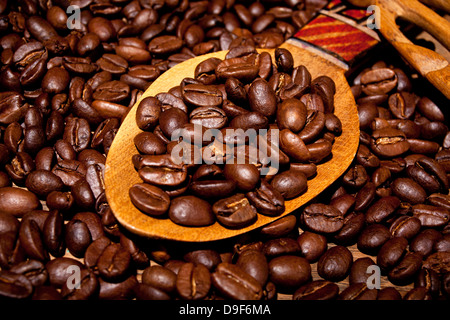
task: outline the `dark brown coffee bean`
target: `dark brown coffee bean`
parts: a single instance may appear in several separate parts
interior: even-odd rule
[[[54,210],[49,213],[49,215],[45,221],[43,229],[43,242],[49,253],[55,257],[59,257],[64,255],[65,251],[64,234],[64,224],[63,215],[56,210]]]
[[[302,286],[294,292],[293,299],[296,300],[333,300],[337,298],[339,292],[339,288],[336,284],[329,281],[323,280],[316,280]]]
[[[41,231],[38,225],[34,220],[29,219],[22,222],[19,232],[19,237],[22,247],[30,258],[36,259],[41,261],[45,261],[49,259],[48,253],[45,249],[43,244]]]
[[[306,207],[303,212],[300,218],[302,223],[311,230],[315,232],[322,233],[333,233],[341,229],[344,224],[344,219],[343,215],[340,211],[333,207],[329,205],[317,203],[318,204],[312,204]]]
[[[92,237],[88,227],[84,221],[72,219],[66,226],[65,240],[68,250],[76,257],[80,257],[84,256],[85,251],[92,241]]]
[[[85,268],[83,264],[79,261],[75,259],[66,257],[58,257],[47,262],[45,266],[48,272],[49,278],[49,283],[56,288],[60,288],[67,282],[69,277],[73,275],[75,268],[79,268],[80,271]]]
[[[389,197],[384,197],[380,199],[371,205],[367,211],[366,216],[366,221],[369,223],[379,223],[384,220],[391,216],[400,205],[400,201],[397,197],[393,196],[387,196]]]
[[[262,180],[260,186],[254,191],[247,193],[246,196],[254,207],[257,209],[258,213],[267,215],[271,216],[275,216],[280,214],[284,212],[285,208],[284,203],[284,199],[281,193],[276,190],[266,181]]]
[[[220,263],[217,267],[215,272],[211,276],[212,283],[216,289],[218,289],[221,293],[230,298],[240,300],[260,300],[262,297],[262,288],[258,281],[243,270],[239,266],[227,263]]]
[[[50,171],[44,170],[35,170],[27,176],[25,184],[28,189],[34,193],[39,196],[45,197],[53,191],[61,191],[64,186],[63,182],[60,177],[59,177]]]
[[[239,267],[246,273],[254,278],[263,286],[265,285],[268,279],[269,275],[269,269],[267,260],[263,253],[257,250],[251,249],[246,250],[240,254],[236,264]]]
[[[283,255],[290,254],[294,255],[299,253],[300,249],[299,245],[295,239],[286,237],[281,238],[273,239],[268,240],[264,245],[261,251],[270,259],[274,257]]]
[[[413,215],[419,219],[423,227],[436,227],[445,225],[448,221],[450,217],[450,210],[443,207],[436,207],[431,205],[421,204],[417,204],[412,207],[412,211]]]
[[[40,204],[39,200],[35,194],[27,190],[15,187],[4,187],[0,189],[0,211],[2,212],[11,214],[17,217],[22,217],[26,213],[32,210],[39,208]]]
[[[336,246],[327,250],[321,257],[318,262],[317,269],[320,276],[325,279],[331,281],[340,281],[344,279],[347,275],[353,262],[353,257],[350,251],[346,247],[340,246]]]
[[[130,188],[130,198],[134,205],[140,210],[152,216],[159,216],[165,213],[169,209],[170,203],[170,199],[166,192],[155,186],[149,184],[143,183],[139,183]]]
[[[368,95],[386,94],[392,90],[396,87],[398,82],[397,77],[394,71],[388,68],[382,68],[378,69],[374,69],[364,73],[361,78],[362,89],[365,94]]]
[[[415,217],[403,216],[399,216],[391,225],[390,230],[391,234],[395,237],[404,237],[408,239],[408,240],[412,238],[420,231],[421,227],[421,223],[419,219]]]
[[[283,256],[276,257],[269,262],[269,280],[275,284],[281,290],[294,290],[305,283],[311,279],[311,267],[309,263],[305,258],[292,255],[281,255]]]
[[[203,264],[195,265],[189,262],[183,264],[180,268],[177,274],[176,281],[176,289],[178,293],[183,299],[188,300],[197,300],[205,298],[209,291],[211,287],[211,276],[207,268]]]
[[[300,254],[304,257],[311,263],[318,261],[321,255],[326,251],[327,247],[327,241],[325,236],[316,233],[305,231],[300,235],[297,239],[300,249]]]
[[[283,151],[294,161],[302,162],[303,163],[311,161],[311,152],[305,144],[304,142],[299,136],[288,129],[285,129],[280,132],[280,147],[282,151]]]
[[[402,260],[388,273],[388,278],[393,284],[402,285],[412,282],[414,277],[420,269],[422,265],[422,257],[419,253],[411,252],[406,254]]]
[[[297,99],[287,99],[282,102],[279,106],[277,110],[277,123],[280,130],[287,129],[291,130],[292,132],[296,133],[303,129],[304,125],[306,124],[307,116],[306,106],[302,102]]]
[[[432,229],[426,229],[422,231],[417,235],[413,238],[410,244],[410,251],[421,253],[425,257],[431,254],[434,248],[435,243],[441,239],[443,235],[439,231]]]
[[[278,174],[271,180],[271,186],[276,190],[282,194],[285,199],[289,199],[294,198],[306,191],[307,187],[307,181],[306,176],[302,173],[291,169]]]
[[[6,270],[2,270],[0,273],[0,296],[7,298],[22,299],[29,297],[33,291],[33,286],[26,276],[19,274]]]
[[[97,264],[100,276],[106,280],[112,282],[117,282],[124,279],[126,277],[129,270],[131,261],[131,257],[129,253],[120,246],[120,244],[115,243],[111,243],[102,253],[99,258]]]
[[[341,300],[376,300],[377,298],[377,290],[375,289],[368,289],[366,283],[356,283],[350,285],[340,293],[338,299]]]
[[[377,258],[377,264],[383,271],[388,271],[395,267],[400,261],[406,253],[406,249],[408,245],[407,239],[402,237],[394,237],[383,244],[378,253]]]
[[[248,93],[248,97],[251,110],[258,112],[262,114],[267,117],[273,116],[276,112],[277,106],[277,101],[275,93],[269,86],[267,82],[263,79],[258,79],[253,81],[249,88]]]
[[[248,199],[246,198],[244,194],[236,194],[236,195],[226,198],[220,200],[214,203],[212,210],[216,216],[217,220],[222,224],[227,227],[234,228],[241,228],[249,225],[256,221],[257,217],[257,212],[255,208],[250,204]]]
[[[183,196],[172,199],[169,210],[169,217],[174,223],[186,226],[205,226],[214,223],[214,215],[210,204],[204,200],[193,196]]]
[[[285,236],[292,232],[296,228],[297,220],[294,215],[287,215],[264,226],[261,230],[261,235],[268,237],[273,238]]]
[[[367,283],[367,281],[370,276],[370,271],[368,274],[369,267],[375,265],[375,263],[371,258],[367,257],[362,257],[364,258],[359,258],[354,261],[351,267],[349,277],[349,284],[362,283]]]
[[[376,254],[384,243],[390,239],[391,235],[388,228],[381,224],[371,224],[364,229],[358,237],[357,246],[360,251],[364,253],[371,254]]]
[[[206,128],[211,129],[220,129],[224,127],[227,123],[227,117],[225,112],[221,109],[217,107],[209,106],[200,107],[193,110],[189,116],[190,120],[188,121],[193,124],[200,125]]]

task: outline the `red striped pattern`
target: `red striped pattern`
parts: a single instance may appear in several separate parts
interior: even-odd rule
[[[295,36],[295,37],[299,39],[336,54],[346,61],[349,62],[359,54],[372,47],[378,43],[378,41],[357,28],[335,19],[324,15],[319,15],[299,31]]]

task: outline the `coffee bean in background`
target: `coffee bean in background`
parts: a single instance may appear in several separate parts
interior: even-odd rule
[[[80,22],[67,27],[67,2],[15,1],[0,0],[0,7],[0,284],[0,297],[42,300],[79,299],[219,299],[230,298],[293,299],[448,299],[450,295],[450,255],[448,247],[449,215],[448,181],[450,170],[450,135],[448,131],[448,103],[390,51],[382,52],[384,61],[367,63],[363,72],[349,80],[358,103],[361,129],[361,144],[350,173],[321,195],[316,202],[337,207],[343,227],[327,235],[311,229],[300,220],[304,208],[242,238],[210,244],[181,244],[140,238],[123,230],[114,218],[101,186],[101,172],[89,167],[105,162],[99,157],[88,157],[82,152],[95,151],[106,156],[122,119],[128,110],[157,76],[176,64],[196,55],[234,48],[235,55],[246,46],[275,47],[288,38],[318,10],[327,4],[325,0],[247,1],[241,4],[236,1],[71,1],[81,8]],[[337,283],[321,278],[317,271],[318,260],[335,245],[348,246],[353,256],[348,279]],[[183,91],[173,90],[169,96],[150,102],[142,122],[143,127],[155,129],[159,114],[154,114],[154,105],[186,107],[179,103]],[[241,90],[232,83],[235,89],[224,107],[227,116],[243,114]],[[367,289],[367,267],[380,263],[382,289]],[[383,208],[383,214],[366,214],[378,201],[386,196],[398,198],[400,206]],[[318,95],[307,93],[302,103],[320,108],[331,106]],[[301,120],[305,114],[294,106],[288,106],[289,113]],[[257,123],[263,118],[251,114],[237,119],[244,124],[248,118]],[[78,290],[69,277],[78,272],[82,281]],[[297,125],[281,117],[284,126],[295,133]],[[297,83],[308,82],[305,71],[299,69]],[[299,92],[282,88],[280,92],[286,99]],[[324,125],[336,134],[340,131],[328,118]],[[192,296],[192,281],[185,281],[191,274],[199,291]],[[308,178],[314,174],[314,168],[299,168]],[[370,229],[378,242],[363,240]],[[269,69],[263,69],[259,75],[267,81],[270,75]],[[315,221],[331,221],[332,217],[319,215]],[[276,266],[298,273],[280,273]],[[357,245],[362,243],[368,251],[358,252]],[[205,71],[202,82],[214,77]],[[311,130],[301,138],[309,139],[315,131]],[[358,262],[370,252],[370,261]],[[254,206],[261,203],[261,197],[254,197]],[[283,60],[283,68],[289,69],[289,61]],[[296,284],[291,288],[282,285],[287,282]],[[161,138],[161,128],[153,134]],[[100,175],[94,180],[94,171]]]

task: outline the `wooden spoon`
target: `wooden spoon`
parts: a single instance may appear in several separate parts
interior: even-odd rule
[[[450,64],[446,59],[434,51],[414,44],[403,34],[396,23],[397,18],[402,18],[411,23],[415,24],[428,32],[432,35],[448,50],[450,50],[450,22],[445,19],[423,4],[416,0],[347,0],[354,5],[367,8],[370,5],[378,6],[380,23],[379,29],[384,38],[424,77],[446,96],[450,100]],[[421,0],[427,4],[450,13],[450,1],[446,0]]]
[[[148,216],[138,210],[131,202],[128,194],[131,186],[141,181],[131,162],[132,156],[138,152],[133,142],[133,138],[142,131],[137,127],[135,120],[136,109],[142,99],[164,92],[177,85],[186,77],[193,77],[195,68],[201,61],[213,57],[224,59],[227,52],[223,51],[199,56],[179,64],[170,69],[155,80],[131,109],[122,124],[109,151],[106,163],[104,175],[106,197],[111,208],[119,223],[132,232],[146,237],[191,242],[211,241],[233,237],[261,227],[296,210],[318,195],[344,173],[353,160],[359,144],[359,122],[356,104],[344,73],[349,69],[349,64],[363,49],[367,49],[376,44],[377,40],[360,31],[360,26],[355,25],[357,29],[345,31],[347,36],[338,46],[332,41],[328,41],[326,48],[328,52],[335,48],[336,52],[328,56],[321,51],[305,49],[305,43],[297,40],[306,38],[314,44],[314,40],[327,39],[326,30],[320,31],[320,22],[325,19],[325,25],[329,25],[329,16],[323,12],[315,20],[315,26],[311,23],[296,34],[296,39],[291,39],[280,46],[291,51],[294,57],[295,66],[300,65],[305,65],[314,78],[322,75],[326,75],[332,78],[336,83],[335,106],[335,114],[341,119],[343,131],[342,135],[336,138],[332,153],[332,159],[317,167],[317,176],[308,181],[308,187],[307,192],[298,197],[285,203],[286,209],[282,216],[274,217],[258,215],[258,220],[253,224],[245,228],[236,230],[227,229],[218,223],[205,227],[185,227],[175,224],[168,219],[159,219]],[[359,42],[359,52],[351,52],[341,49],[354,41]],[[311,32],[315,31],[319,36],[308,38]],[[333,33],[344,23],[338,22]],[[267,50],[273,57],[274,50]],[[359,33],[360,38],[354,36]]]

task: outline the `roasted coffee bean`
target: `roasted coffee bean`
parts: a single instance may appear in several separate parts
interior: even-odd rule
[[[417,252],[423,255],[423,257],[427,257],[432,253],[434,248],[434,244],[442,238],[442,234],[438,231],[433,229],[425,229],[413,238],[410,244],[410,250],[413,252]]]
[[[92,237],[88,227],[84,221],[72,219],[66,226],[65,237],[65,242],[69,251],[76,257],[82,257],[88,247],[92,241]]]
[[[60,177],[59,177],[50,171],[44,170],[35,170],[27,176],[25,184],[29,191],[31,191],[37,195],[43,197],[45,197],[53,191],[60,191],[64,188],[64,184]]]
[[[22,247],[27,255],[31,258],[36,259],[40,261],[45,261],[49,259],[49,255],[44,246],[42,239],[42,234],[38,224],[35,220],[27,219],[29,220],[24,220],[21,224],[19,232],[19,237]]]
[[[411,204],[416,204],[423,203],[427,196],[426,192],[423,187],[413,180],[408,178],[398,178],[392,182],[391,187],[393,193],[397,196],[403,201],[407,202]]]
[[[155,186],[148,184],[144,183],[140,183],[133,186],[129,191],[131,200],[136,207],[140,210],[152,216],[159,216],[167,212],[169,208],[170,204],[170,199],[166,192]]]
[[[327,241],[326,237],[320,234],[307,231],[304,231],[297,239],[300,249],[300,254],[311,263],[319,261],[318,260],[327,249]]]
[[[357,245],[358,248],[361,252],[369,254],[376,254],[379,250],[383,244],[391,238],[391,234],[388,228],[381,224],[376,224],[376,223],[368,226],[361,232],[358,238]]]
[[[300,217],[300,221],[308,228],[312,231],[320,233],[333,233],[340,230],[344,224],[344,216],[340,211],[333,207],[329,205],[319,203],[308,205],[305,209],[304,209]]]
[[[146,268],[142,274],[142,283],[153,287],[163,291],[167,293],[173,293],[176,289],[176,282],[177,276],[174,272],[167,268],[158,265],[154,265]]]
[[[381,68],[379,69],[374,69],[364,73],[361,78],[362,89],[365,94],[370,95],[384,94],[388,93],[396,87],[398,82],[397,77],[395,73],[392,69],[386,68]]]
[[[443,207],[437,207],[429,205],[423,204],[417,204],[412,207],[413,216],[417,217],[420,221],[422,226],[427,227],[436,227],[445,225],[448,221],[450,217],[450,211]]]
[[[196,265],[193,263],[187,262],[182,265],[179,270],[177,274],[176,283],[176,289],[178,293],[183,299],[188,300],[197,300],[202,299],[206,297],[211,287],[211,277],[210,273],[206,267],[202,264]]]
[[[14,265],[9,271],[14,273],[19,274],[26,276],[33,286],[36,287],[43,285],[47,281],[48,277],[48,273],[43,263],[37,260],[27,260]]]
[[[289,199],[294,198],[306,191],[307,187],[307,181],[306,176],[302,173],[291,169],[278,174],[271,180],[271,186],[280,193],[282,194],[285,199]]]
[[[220,200],[214,203],[212,210],[216,216],[217,220],[222,224],[227,227],[232,228],[241,228],[249,225],[256,221],[257,217],[257,212],[255,208],[250,204],[248,199],[246,198],[244,194],[236,194],[236,195],[226,198]]]
[[[64,224],[63,215],[56,210],[52,210],[49,214],[45,221],[43,228],[43,242],[49,253],[56,257],[64,256],[65,250],[64,233]]]
[[[100,256],[97,262],[97,265],[100,276],[107,281],[114,282],[118,282],[123,279],[127,277],[127,273],[130,269],[131,257],[129,253],[119,244],[115,243],[111,243],[110,245],[106,247]]]
[[[197,197],[193,196],[181,196],[171,200],[170,206],[168,211],[169,217],[174,223],[185,226],[206,226],[212,224],[215,220],[214,215],[212,211],[211,205],[206,201]]]
[[[32,294],[33,290],[33,285],[25,275],[19,274],[6,270],[2,270],[0,273],[0,295],[6,298],[23,299],[28,297]]]
[[[135,167],[138,171],[140,176],[145,182],[162,186],[169,186],[173,187],[182,184],[187,178],[187,169],[185,165],[175,163],[170,154],[166,154],[162,155],[147,155],[136,157],[133,163],[136,161]]]
[[[99,283],[97,277],[92,270],[88,269],[83,269],[80,273],[79,277],[79,282],[73,286],[73,284],[69,285],[67,281],[62,287],[61,292],[62,297],[67,300],[86,300],[90,298],[96,294],[99,287]]]
[[[368,209],[366,215],[366,221],[369,223],[379,223],[384,220],[391,216],[400,205],[400,199],[394,196],[388,196],[380,199],[371,205]]]
[[[220,263],[217,267],[215,272],[211,274],[211,281],[214,287],[227,297],[236,300],[260,300],[262,297],[262,287],[258,281],[239,267],[239,266],[227,263]]]
[[[290,291],[294,290],[305,283],[311,279],[311,267],[309,263],[305,258],[293,255],[284,255],[277,257],[273,258],[269,263],[269,280],[275,284],[281,291]]]
[[[212,271],[221,261],[221,257],[218,251],[211,249],[200,249],[198,250],[190,251],[185,254],[184,253],[183,259],[188,262],[191,262],[197,265],[202,264],[207,267],[209,271]]]
[[[305,144],[304,142],[299,136],[288,129],[285,129],[280,132],[280,146],[281,150],[285,152],[292,160],[304,163],[312,160],[311,152]]]
[[[377,299],[377,295],[378,293],[376,289],[370,289],[368,288],[366,283],[356,283],[350,285],[340,293],[338,299],[341,300],[375,300]]]
[[[374,261],[370,258],[368,257],[362,257],[364,258],[359,258],[354,261],[351,267],[349,275],[349,284],[360,283],[366,283],[370,276],[370,272],[368,272],[370,266],[374,266],[376,265]]]
[[[404,285],[412,282],[414,277],[419,271],[422,265],[422,257],[419,253],[411,252],[406,254],[402,260],[388,273],[388,278],[393,284],[400,285]]]
[[[417,276],[414,284],[415,288],[417,288],[424,287],[429,293],[433,297],[438,297],[439,295],[440,288],[441,282],[438,273],[432,270],[424,268],[422,268],[419,272]]]
[[[266,181],[262,180],[259,187],[255,191],[247,192],[246,196],[252,205],[257,209],[258,213],[267,215],[271,216],[275,216],[280,214],[285,211],[284,199],[281,193],[276,190]]]
[[[248,90],[248,94],[249,104],[252,111],[258,112],[262,114],[267,117],[271,117],[276,113],[277,105],[277,101],[275,93],[270,87],[268,83],[263,79],[258,79],[253,81]]]
[[[339,291],[339,287],[334,283],[329,281],[323,280],[316,280],[302,286],[294,292],[293,297],[294,300],[333,300],[337,298]]]
[[[0,189],[0,211],[2,212],[11,214],[17,217],[22,217],[26,213],[32,210],[39,208],[41,204],[40,203],[38,198],[35,194],[30,191],[21,188],[13,187],[4,187]]]
[[[220,129],[224,127],[227,123],[227,117],[225,112],[221,109],[217,107],[211,106],[205,106],[203,107],[199,107],[195,109],[190,113],[189,118],[190,118],[189,122],[193,124],[200,125],[206,128],[211,129]]]
[[[299,245],[293,238],[285,237],[274,239],[269,240],[263,245],[262,252],[270,259],[274,257],[289,254],[298,254],[300,250]]]
[[[223,101],[223,97],[222,93],[218,88],[214,86],[210,86],[199,84],[188,84],[183,87],[182,92],[183,99],[188,103],[196,107],[217,107],[221,106]]]
[[[404,153],[409,150],[410,146],[409,140],[408,140],[403,132],[399,130],[391,128],[386,128],[384,129],[377,130],[372,133],[371,144],[371,148],[374,153],[382,157],[395,157],[400,155]]]
[[[65,185],[70,187],[74,185],[78,181],[85,178],[86,174],[86,168],[84,164],[79,161],[75,160],[61,160],[52,168],[52,172],[59,177],[60,177],[64,184]]]
[[[287,215],[274,221],[263,227],[260,231],[262,235],[270,238],[274,238],[288,235],[290,233],[296,228],[297,220],[294,215]]]
[[[317,270],[320,276],[326,280],[333,281],[340,281],[344,279],[347,275],[353,262],[353,257],[350,251],[346,247],[340,246],[336,246],[327,250],[321,257],[318,262],[317,266]]]
[[[252,249],[248,249],[250,250],[246,250],[240,254],[236,264],[239,267],[246,273],[254,278],[263,286],[265,285],[269,277],[269,269],[267,260],[265,256],[260,251]]]
[[[383,244],[378,253],[377,258],[377,265],[384,271],[388,271],[397,265],[406,253],[407,245],[408,247],[408,242],[406,238],[402,237],[394,237]]]
[[[419,219],[415,217],[404,216],[400,216],[391,224],[390,231],[394,237],[404,237],[408,239],[408,240],[412,238],[420,231],[421,227],[421,223]]]

